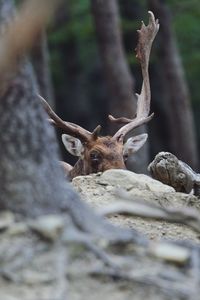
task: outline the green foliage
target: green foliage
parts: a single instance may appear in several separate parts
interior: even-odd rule
[[[173,19],[175,31],[176,32],[182,60],[185,68],[187,80],[188,80],[193,102],[200,102],[199,93],[199,89],[200,67],[200,28],[199,24],[200,16],[200,0],[184,0],[180,1],[176,0],[171,0],[169,1],[173,15]]]
[[[94,30],[91,13],[90,12],[90,0],[75,1],[71,0],[72,1],[68,1],[68,5],[66,15],[66,21],[53,32],[50,36],[50,43],[55,44],[69,43],[73,40],[75,42],[78,49],[78,54],[81,64],[85,65],[89,59],[89,58],[94,50]]]
[[[82,73],[82,75],[86,78],[93,67],[93,63],[90,62],[95,61],[95,59],[97,48],[96,50],[95,36],[93,22],[90,10],[90,0],[83,0],[79,1],[69,0],[65,7],[66,11],[63,13],[65,21],[58,25],[56,27],[49,37],[49,40],[51,48],[51,58],[54,80],[59,83],[60,88],[64,84],[66,89],[66,83],[63,82],[67,79],[65,74],[67,66],[70,62],[71,57],[66,57],[68,55],[64,51],[73,46],[75,51],[74,55],[76,55],[78,72]],[[67,65],[64,67],[65,71],[63,74],[63,63]],[[65,55],[64,59],[63,57]]]

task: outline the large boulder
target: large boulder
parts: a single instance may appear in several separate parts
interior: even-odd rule
[[[93,174],[86,176],[81,176],[74,178],[72,183],[74,187],[81,195],[86,202],[96,209],[107,206],[108,204],[117,202],[117,201],[121,200],[117,190],[125,190],[129,196],[131,201],[140,199],[151,203],[155,203],[164,207],[181,208],[190,206],[200,210],[200,202],[198,198],[191,194],[178,193],[171,187],[151,178],[150,176],[135,173],[127,170],[120,170],[114,169],[106,171],[103,173]],[[192,239],[199,242],[199,235],[185,225],[151,220],[138,217],[134,217],[119,215],[116,214],[109,219],[118,226],[126,226],[137,229],[152,239],[158,239],[164,236],[165,238],[174,239]]]

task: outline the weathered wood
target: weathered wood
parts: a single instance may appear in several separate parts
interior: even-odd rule
[[[150,164],[148,168],[153,178],[158,180],[173,187],[177,192],[190,193],[193,189],[195,195],[199,196],[200,178],[200,174],[196,173],[192,168],[185,163],[180,160],[174,155],[168,152],[159,152]]]

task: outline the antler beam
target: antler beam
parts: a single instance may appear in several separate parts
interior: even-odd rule
[[[100,129],[101,131],[101,126],[99,125],[95,128],[93,132],[90,132],[78,125],[70,122],[66,122],[61,119],[52,109],[45,99],[39,95],[38,96],[42,103],[45,110],[49,116],[50,118],[50,122],[57,127],[63,129],[65,133],[66,133],[78,138],[79,139],[83,142],[85,142],[85,143],[91,140],[95,140],[98,136]]]
[[[115,139],[119,139],[123,140],[126,134],[133,129],[144,124],[148,122],[152,119],[153,115],[152,113],[149,117],[151,95],[149,77],[148,69],[149,63],[149,58],[152,45],[154,39],[159,29],[159,25],[158,20],[155,20],[154,14],[149,10],[149,23],[147,27],[143,22],[140,30],[138,30],[139,38],[138,44],[136,48],[136,56],[140,61],[143,79],[142,89],[140,95],[136,94],[137,98],[137,110],[135,119],[119,118],[115,118],[109,114],[109,119],[113,122],[122,124],[126,124],[117,131],[113,137]]]

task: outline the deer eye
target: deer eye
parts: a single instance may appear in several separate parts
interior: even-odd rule
[[[90,153],[90,158],[92,161],[97,163],[98,162],[101,160],[101,156],[99,152],[95,151],[94,151]]]

